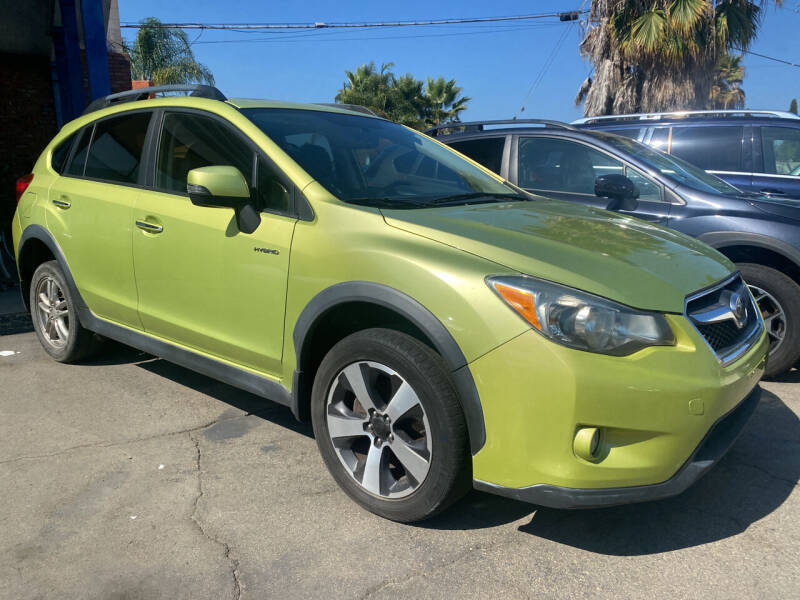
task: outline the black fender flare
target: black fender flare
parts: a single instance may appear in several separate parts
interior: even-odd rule
[[[723,231],[721,232],[709,232],[699,235],[697,239],[716,249],[722,249],[726,247],[737,245],[748,245],[770,250],[781,255],[799,267],[800,267],[800,249],[794,247],[786,242],[766,235],[747,232],[733,232]]]
[[[486,437],[483,412],[475,383],[464,355],[454,338],[434,314],[416,300],[402,292],[386,285],[365,281],[352,281],[335,284],[321,291],[308,302],[295,323],[293,338],[297,362],[293,385],[294,402],[299,404],[301,395],[297,387],[302,370],[303,345],[322,316],[337,305],[355,301],[372,303],[394,311],[412,323],[428,337],[452,373],[466,421],[472,454],[476,453],[483,447]],[[301,408],[297,404],[293,408],[295,415],[301,415]]]
[[[30,224],[22,232],[17,250],[17,269],[22,283],[21,265],[26,244],[29,240],[34,239],[44,244],[50,251],[55,258],[64,274],[70,293],[82,322],[87,322],[92,315],[88,307],[79,292],[65,257],[60,247],[49,231],[39,224]],[[26,308],[30,309],[28,295],[23,293],[23,300]]]

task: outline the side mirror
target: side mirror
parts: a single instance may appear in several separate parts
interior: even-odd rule
[[[232,166],[208,166],[190,170],[187,175],[187,192],[192,203],[199,206],[229,208],[234,208],[239,230],[244,233],[252,233],[260,226],[261,218],[259,212],[252,206],[250,189],[245,178],[239,170]]]
[[[619,210],[634,211],[638,206],[639,191],[635,184],[628,178],[620,174],[610,174],[600,176],[595,179],[595,195],[599,197],[611,198],[606,208],[613,211]]]

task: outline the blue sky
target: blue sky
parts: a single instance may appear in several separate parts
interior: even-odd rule
[[[550,19],[519,23],[504,23],[368,30],[333,30],[295,33],[265,33],[203,32],[193,46],[197,59],[212,69],[218,86],[227,96],[267,98],[296,101],[330,102],[343,84],[345,70],[366,62],[394,62],[397,75],[408,72],[419,78],[442,76],[454,78],[472,100],[461,120],[520,117],[571,120],[583,115],[572,103],[577,89],[591,69],[578,53],[580,26]],[[519,2],[499,0],[489,3],[472,0],[428,2],[413,0],[401,2],[327,2],[316,0],[289,3],[258,0],[196,0],[189,2],[154,0],[119,0],[121,22],[136,22],[151,15],[168,22],[240,23],[247,22],[352,22],[516,15],[565,11],[577,8],[582,0]],[[800,69],[748,55],[744,62],[748,72],[744,83],[748,107],[786,110],[792,97],[800,98]],[[800,0],[785,0],[783,8],[766,7],[762,30],[751,50],[800,64]],[[258,40],[244,43],[217,43],[221,40]],[[136,30],[123,29],[123,37],[131,38]],[[552,55],[551,65],[542,73],[544,65]],[[191,40],[199,34],[189,31]],[[532,84],[543,73],[537,86]]]

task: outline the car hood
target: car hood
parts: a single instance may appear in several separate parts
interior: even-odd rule
[[[775,198],[773,197],[762,196],[757,200],[750,198],[748,200],[753,206],[762,211],[776,216],[796,220],[800,220],[800,200]]]
[[[727,259],[706,245],[682,234],[629,217],[581,205],[551,200],[446,207],[412,210],[382,210],[386,222],[391,226],[461,249],[522,273],[581,289],[637,308],[679,313],[683,312],[686,295],[720,281],[731,273],[734,267]]]

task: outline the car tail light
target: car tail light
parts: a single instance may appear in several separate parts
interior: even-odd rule
[[[16,180],[16,202],[19,203],[21,197],[28,187],[32,181],[35,176],[31,173],[20,178]]]

